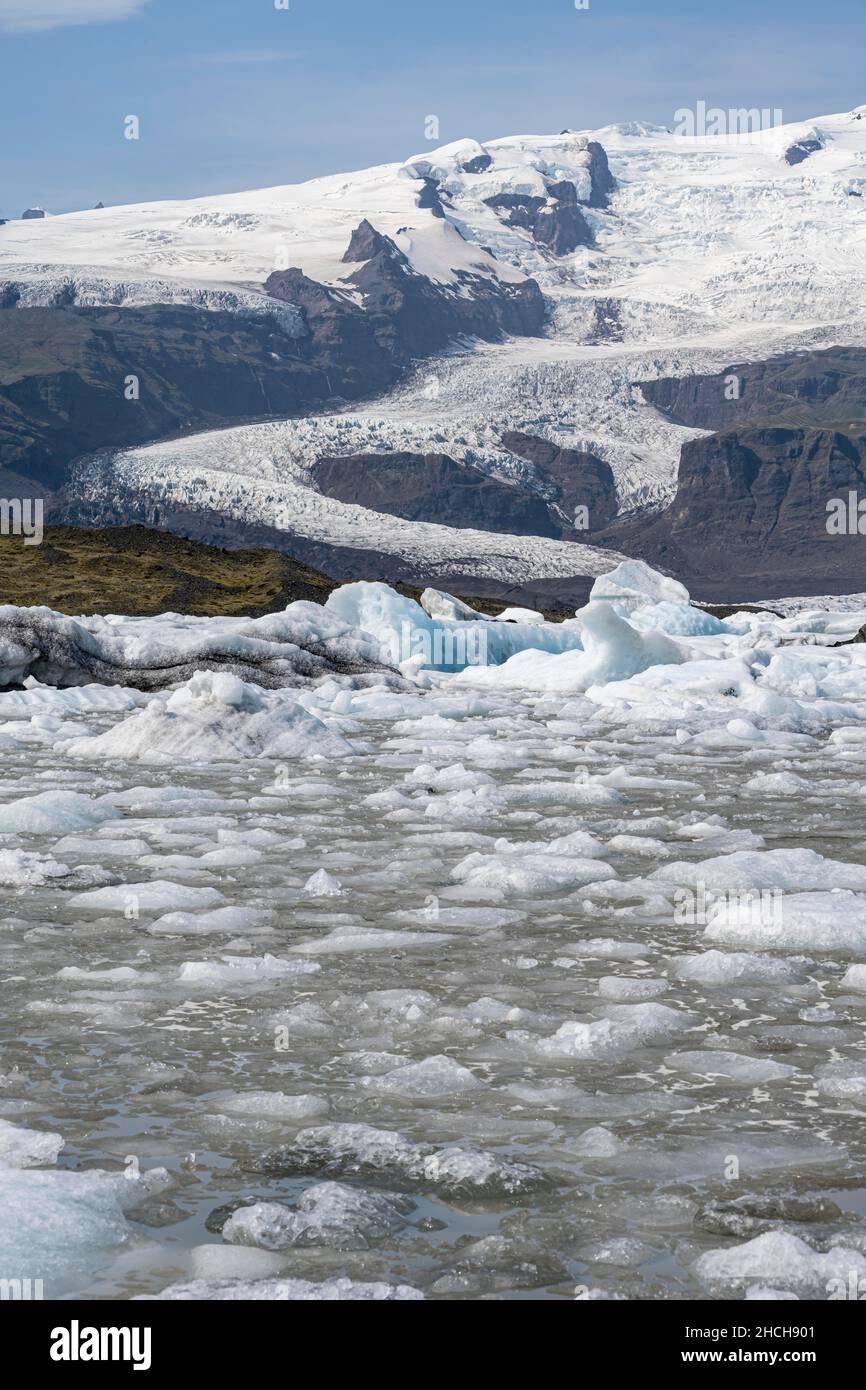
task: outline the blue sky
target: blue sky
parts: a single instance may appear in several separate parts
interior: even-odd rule
[[[781,107],[787,121],[866,105],[866,37],[863,0],[733,0],[699,7],[695,0],[590,0],[590,10],[578,11],[571,0],[290,0],[289,10],[276,10],[274,0],[0,0],[0,215],[16,216],[31,203],[59,212],[92,205],[188,196],[278,184],[407,157],[426,147],[423,121],[434,113],[440,120],[441,140],[581,128],[634,118],[672,124],[674,111],[703,99],[711,105]],[[140,141],[123,139],[123,120],[132,113],[141,119]]]

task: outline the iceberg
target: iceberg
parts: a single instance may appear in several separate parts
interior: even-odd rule
[[[172,764],[178,761],[208,763],[241,760],[258,757],[281,758],[345,757],[353,749],[341,733],[307,710],[287,691],[266,691],[226,672],[199,672],[168,696],[157,696],[144,707],[101,735],[72,740],[64,749],[72,757],[90,759],[112,758],[147,763]]]
[[[545,652],[579,651],[582,645],[580,635],[565,625],[538,621],[538,615],[532,613],[530,621],[505,622],[486,619],[452,597],[429,589],[422,596],[424,607],[383,583],[358,582],[341,587],[329,596],[325,608],[350,627],[371,634],[379,644],[379,660],[384,664],[401,667],[407,662],[449,673],[500,665],[516,653],[529,649]]]
[[[47,686],[76,687],[93,683],[126,686],[145,691],[161,690],[212,668],[274,689],[333,673],[358,677],[383,672],[376,643],[340,619],[336,611],[306,600],[260,618],[206,617],[168,613],[152,618],[134,618],[115,615],[72,618],[45,607],[0,606],[0,686],[20,686],[33,677]]]
[[[553,653],[549,649],[523,650],[499,668],[465,671],[461,679],[497,686],[549,693],[585,692],[595,687],[627,680],[651,667],[678,665],[689,660],[686,651],[660,631],[640,632],[618,613],[613,603],[592,601],[578,613],[575,625],[580,631],[582,648]],[[543,632],[544,628],[534,627],[530,631]]]
[[[685,586],[677,581],[656,571],[643,561],[630,559],[624,561],[605,574],[597,578],[590,593],[590,602],[603,601],[615,603],[619,612],[626,614],[636,609],[658,604],[689,605],[690,595]]]

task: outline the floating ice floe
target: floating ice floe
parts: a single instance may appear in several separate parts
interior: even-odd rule
[[[617,605],[617,611],[626,614],[635,610],[662,603],[668,603],[676,605],[689,604],[690,596],[686,587],[674,579],[655,570],[643,561],[628,559],[595,580],[590,595],[591,602],[600,600]]]
[[[760,985],[797,982],[805,976],[804,966],[801,962],[781,960],[770,956],[750,953],[709,950],[701,954],[681,957],[671,961],[670,972],[676,979],[693,982],[705,986],[722,986],[732,984],[747,984]]]
[[[816,1088],[821,1096],[844,1103],[860,1106],[866,1106],[866,1060],[832,1062],[816,1071]]]
[[[307,896],[317,898],[329,898],[343,896],[343,890],[340,882],[327,873],[324,869],[320,869],[309,878],[304,886],[304,892]]]
[[[252,1282],[244,1279],[228,1280],[199,1280],[171,1285],[157,1295],[141,1296],[142,1301],[153,1299],[171,1301],[420,1301],[424,1298],[423,1293],[408,1285],[357,1282],[347,1278],[338,1278],[316,1282],[297,1279],[276,1280],[263,1278]]]
[[[530,1192],[546,1183],[542,1174],[536,1167],[462,1144],[441,1145],[413,1142],[398,1132],[379,1129],[359,1123],[325,1125],[302,1130],[289,1145],[270,1150],[246,1166],[254,1172],[275,1176],[312,1173],[338,1177],[360,1176],[404,1186],[432,1188],[450,1196],[493,1197]]]
[[[98,1273],[105,1270],[133,1243],[133,1230],[125,1216],[148,1197],[169,1187],[170,1179],[165,1169],[156,1169],[131,1177],[125,1172],[111,1173],[95,1169],[82,1172],[31,1168],[24,1170],[0,1167],[0,1242],[5,1270],[14,1271],[17,1279],[43,1280],[45,1298],[54,1298],[85,1288]],[[59,1136],[43,1136],[52,1141]]]
[[[119,813],[112,805],[75,792],[52,791],[26,797],[0,805],[0,835],[12,833],[42,834],[79,832],[92,829],[117,817]]]
[[[214,1107],[223,1113],[292,1122],[311,1119],[328,1112],[328,1102],[322,1097],[311,1094],[289,1094],[273,1091],[249,1091],[226,1097],[214,1103]]]
[[[138,912],[160,912],[169,908],[193,910],[211,907],[223,901],[223,895],[215,888],[184,885],[162,880],[153,880],[149,882],[136,882],[120,884],[75,894],[70,900],[72,906],[79,909],[98,912],[127,911],[131,906]]]
[[[55,881],[61,881],[70,877],[72,872],[69,866],[54,859],[17,850],[0,849],[0,885],[21,890],[45,885]]]
[[[246,957],[223,955],[219,961],[204,961],[186,962],[180,967],[179,978],[184,984],[205,987],[247,987],[314,973],[321,969],[316,963],[300,961],[287,961],[268,955],[261,957]]]
[[[774,890],[785,892],[846,889],[866,891],[866,865],[845,863],[829,859],[810,849],[777,849],[779,850],[741,851],[701,861],[665,863],[652,873],[654,879],[693,888],[702,883],[707,890],[720,893],[741,889],[757,891]]]
[[[539,893],[568,890],[616,877],[615,872],[604,859],[605,848],[593,835],[580,831],[547,843],[497,841],[492,854],[475,851],[459,862],[452,871],[452,878],[461,885],[461,891],[470,898],[474,891],[492,889],[504,896],[533,896]]]
[[[729,1051],[708,1049],[704,1051],[688,1051],[673,1053],[665,1057],[665,1065],[676,1071],[683,1071],[693,1076],[739,1084],[752,1085],[787,1079],[797,1074],[797,1068],[765,1058],[757,1058]]]
[[[53,1164],[64,1145],[64,1138],[58,1134],[26,1129],[0,1119],[0,1168],[12,1168],[16,1169],[40,1167]]]
[[[708,1251],[697,1259],[692,1268],[700,1282],[718,1293],[739,1291],[754,1281],[796,1293],[829,1296],[837,1284],[844,1294],[853,1275],[856,1283],[866,1276],[866,1257],[858,1250],[835,1244],[825,1253],[820,1253],[796,1235],[782,1231],[765,1233],[742,1245],[733,1248]]]
[[[775,903],[770,911],[755,911],[755,904],[733,897],[714,905],[711,910],[711,919],[704,933],[705,939],[725,944],[789,950],[866,952],[866,896],[843,890],[836,891],[786,894]]]
[[[336,928],[327,935],[293,946],[290,950],[305,955],[323,955],[385,950],[400,950],[408,948],[433,948],[452,939],[449,934],[432,931],[423,932],[395,931],[379,928],[347,926]]]
[[[552,1037],[537,1039],[526,1033],[509,1033],[509,1039],[527,1046],[540,1056],[554,1058],[571,1058],[579,1060],[616,1060],[639,1048],[663,1044],[693,1023],[687,1014],[662,1004],[647,1003],[628,1005],[610,1005],[607,1017],[586,1023],[574,1021],[563,1024]]]
[[[484,1084],[480,1078],[452,1058],[441,1055],[426,1058],[421,1061],[406,1064],[382,1075],[363,1077],[361,1083],[364,1088],[377,1094],[402,1096],[412,1100],[428,1100],[481,1089]]]

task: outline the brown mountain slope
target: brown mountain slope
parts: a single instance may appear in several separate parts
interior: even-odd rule
[[[0,537],[0,602],[25,606],[44,605],[72,615],[99,612],[145,616],[168,611],[209,615],[258,615],[278,610],[299,599],[324,602],[336,583],[286,555],[270,550],[226,551],[140,526],[97,529],[48,525],[41,545],[26,546],[18,537]]]

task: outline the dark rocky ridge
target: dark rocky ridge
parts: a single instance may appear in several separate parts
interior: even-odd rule
[[[672,504],[654,519],[639,521],[626,518],[607,529],[605,540],[677,575],[701,598],[773,597],[793,593],[849,592],[866,590],[866,535],[829,534],[827,504],[834,498],[847,499],[850,490],[866,502],[866,432],[850,433],[824,428],[766,426],[747,427],[690,441],[682,450],[677,494]]]
[[[256,320],[184,306],[161,305],[133,308],[93,307],[7,309],[0,312],[0,467],[37,481],[50,490],[62,486],[71,459],[103,448],[136,445],[183,430],[203,429],[267,415],[289,415],[314,408],[338,390],[347,395],[375,391],[388,383],[391,375],[362,359],[335,365],[308,340],[289,338],[275,319]],[[125,399],[125,381],[131,373],[139,377],[140,399]]]
[[[617,547],[674,573],[700,598],[730,601],[758,596],[855,592],[866,588],[866,535],[829,533],[828,503],[852,494],[866,503],[866,349],[836,347],[820,351],[789,354],[761,362],[733,366],[713,375],[640,382],[645,399],[677,423],[716,432],[685,444],[681,453],[677,493],[670,506],[655,514],[617,518],[595,541]],[[739,394],[729,398],[732,381],[738,382]]]
[[[799,140],[794,142],[785,150],[784,155],[785,162],[790,166],[795,166],[805,161],[812,155],[821,151],[824,147],[824,142],[818,135],[806,136]]]
[[[496,194],[484,200],[507,224],[530,232],[537,244],[558,257],[569,254],[581,246],[590,247],[595,244],[592,229],[580,207],[575,184],[568,180],[545,180],[547,197],[515,193]],[[611,193],[616,189],[616,183],[611,173],[606,152],[600,142],[584,140],[583,147],[586,153],[591,189],[586,205],[599,210],[608,208]]]
[[[358,288],[363,296],[363,312],[372,323],[375,339],[401,363],[436,351],[461,334],[493,341],[510,334],[530,336],[540,334],[546,313],[543,295],[534,280],[511,283],[461,269],[455,272],[455,286],[442,285],[418,274],[393,240],[381,234],[365,219],[353,233],[344,263],[361,262],[360,267],[346,278],[348,283]],[[265,286],[271,290],[272,276]]]
[[[747,421],[780,423],[794,426],[822,424],[847,427],[866,422],[866,348],[832,347],[826,350],[787,354],[757,362],[732,365],[715,374],[638,382],[645,399],[676,423],[693,428],[722,431]],[[738,396],[729,400],[729,383],[733,377],[738,383]]]
[[[541,496],[510,485],[441,454],[416,454],[401,452],[383,455],[360,455],[318,459],[311,472],[316,485],[326,496],[410,520],[438,523],[449,526],[520,535],[559,536],[562,528]]]
[[[591,454],[561,448],[546,440],[519,432],[507,432],[501,439],[502,448],[532,463],[546,493],[497,478],[443,454],[396,453],[351,455],[319,458],[311,470],[314,483],[326,496],[405,519],[494,532],[578,540],[606,526],[617,513],[617,495],[612,471],[607,463]],[[587,507],[587,525],[575,527],[576,508]]]
[[[603,146],[597,141],[587,141],[586,149],[590,157],[589,164],[592,188],[589,206],[605,210],[609,205],[610,194],[616,189],[616,182],[610,170],[607,154]]]

